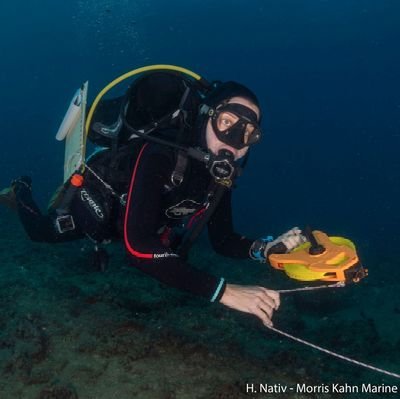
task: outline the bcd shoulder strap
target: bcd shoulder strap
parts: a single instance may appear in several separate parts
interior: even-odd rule
[[[201,233],[215,211],[219,204],[223,196],[228,188],[225,186],[214,181],[211,185],[210,193],[212,193],[212,197],[210,201],[209,205],[204,214],[202,218],[184,240],[184,241],[179,248],[178,253],[183,259],[186,259],[189,251],[195,241]]]

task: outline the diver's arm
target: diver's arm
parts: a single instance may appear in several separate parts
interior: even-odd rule
[[[280,297],[278,292],[259,286],[246,286],[227,284],[223,295],[219,302],[226,306],[239,311],[252,314],[256,316],[267,326],[272,326],[272,318],[273,312],[279,308],[280,304]]]
[[[129,193],[124,228],[124,236],[125,246],[132,265],[145,273],[170,286],[206,298],[211,301],[218,301],[224,291],[225,285],[224,279],[216,277],[204,271],[194,268],[177,255],[173,250],[162,243],[157,232],[160,226],[160,211],[162,207],[162,196],[165,184],[169,182],[173,166],[170,159],[164,154],[152,150],[153,146],[149,145],[140,153],[133,172]]]
[[[249,258],[249,250],[254,241],[254,239],[247,238],[239,234],[234,231],[233,223],[231,197],[231,191],[227,190],[217,207],[208,224],[208,232],[211,244],[216,252],[227,257],[238,258]]]
[[[254,240],[241,236],[234,231],[232,219],[231,191],[227,191],[218,206],[208,225],[209,236],[212,244],[216,252],[226,256],[240,258],[249,258],[249,252]],[[220,301],[223,305],[239,311],[252,314],[256,316],[267,326],[271,326],[273,312],[278,309],[280,304],[279,293],[260,286],[249,286],[230,284],[226,284],[225,289]]]

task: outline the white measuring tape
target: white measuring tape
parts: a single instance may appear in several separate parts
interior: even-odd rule
[[[266,326],[271,330],[292,340],[300,343],[335,357],[368,369],[390,376],[395,378],[400,379],[400,374],[394,373],[359,361],[339,354],[304,340],[294,336],[276,328],[271,326]],[[329,285],[312,287],[306,287],[288,290],[277,290],[277,292],[282,293],[287,293],[299,291],[307,291],[320,289],[327,288],[332,288],[343,287],[346,285],[342,282],[337,282],[339,283]]]

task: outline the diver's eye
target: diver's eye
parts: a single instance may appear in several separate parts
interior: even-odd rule
[[[227,127],[228,127],[232,126],[232,122],[228,119],[222,119],[221,124]]]
[[[218,117],[217,119],[217,123],[218,129],[219,131],[223,132],[227,130],[235,124],[239,119],[237,116],[231,113],[227,112],[221,112]]]

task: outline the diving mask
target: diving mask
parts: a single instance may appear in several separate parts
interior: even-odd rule
[[[251,109],[243,105],[235,103],[227,103],[214,108],[208,108],[207,112],[211,119],[211,123],[218,140],[234,148],[239,150],[247,146],[257,143],[261,137],[261,130],[257,119],[257,114]]]

